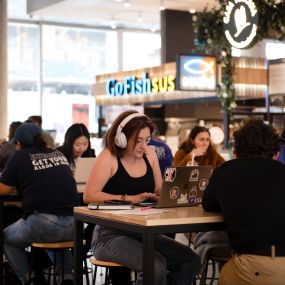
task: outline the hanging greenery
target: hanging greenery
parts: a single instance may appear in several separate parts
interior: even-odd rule
[[[232,62],[231,47],[224,34],[223,25],[223,19],[225,8],[229,1],[227,0],[217,0],[220,4],[220,8],[209,10],[207,7],[201,12],[196,13],[193,17],[193,24],[196,37],[195,42],[197,49],[202,51],[209,55],[215,55],[222,68],[221,83],[218,87],[218,96],[221,102],[222,107],[222,111],[232,117],[233,111],[237,107],[233,80],[234,66]],[[254,0],[259,16],[259,21],[256,39],[255,40],[251,47],[259,41],[264,39],[285,40],[285,1],[267,0]]]

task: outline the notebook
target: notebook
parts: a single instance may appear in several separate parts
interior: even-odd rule
[[[161,208],[168,207],[191,206],[201,205],[202,201],[203,192],[208,184],[212,171],[212,166],[186,166],[184,167],[167,167],[164,174],[163,183],[160,195],[160,198],[156,207]]]
[[[92,202],[88,204],[88,208],[92,210],[130,210],[134,208],[134,205],[130,202],[126,201],[114,200],[107,200],[109,201],[101,202]]]
[[[94,163],[96,158],[94,157],[87,157],[81,158],[82,157],[78,158],[75,164],[75,168],[74,177],[76,181],[77,184],[86,184],[92,169]]]

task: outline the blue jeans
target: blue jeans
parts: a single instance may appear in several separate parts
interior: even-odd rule
[[[154,242],[154,247],[155,251],[154,260],[154,270],[155,274],[154,279],[154,285],[168,285],[172,284],[181,285],[189,285],[193,283],[196,274],[200,272],[201,266],[200,259],[189,247],[163,235],[156,235]],[[94,256],[100,260],[116,262],[121,264],[138,272],[142,271],[143,263],[143,247],[141,234],[123,232],[96,226],[93,237],[92,247]],[[141,279],[136,283],[141,285]]]
[[[21,218],[16,222],[4,229],[4,253],[11,267],[17,276],[23,283],[27,280],[29,273],[29,263],[25,248],[31,245],[32,242],[51,242],[73,240],[74,216],[59,216],[42,213],[36,213],[31,215],[26,219]],[[64,254],[65,270],[66,273],[72,273],[72,255],[70,251],[66,250]],[[61,259],[59,254],[56,260],[60,270],[60,263]]]

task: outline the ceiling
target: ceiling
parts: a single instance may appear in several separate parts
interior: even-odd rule
[[[160,29],[160,6],[163,6],[167,9],[186,11],[193,9],[200,11],[207,7],[211,8],[218,5],[218,0],[130,0],[25,0],[27,3],[27,7],[26,14],[39,20],[63,22],[81,24],[102,27],[109,27],[124,28],[150,30],[156,31]],[[127,1],[131,5],[128,7],[124,7]],[[142,19],[142,21],[138,21],[139,15]]]

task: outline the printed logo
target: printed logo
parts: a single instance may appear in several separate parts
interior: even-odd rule
[[[201,75],[205,73],[215,74],[214,73],[214,63],[213,61],[208,63],[208,62],[200,58],[198,58],[196,59],[188,60],[188,61],[184,63],[183,68],[189,72],[189,73],[197,75]]]
[[[179,188],[176,186],[174,186],[170,191],[170,199],[177,199],[177,198],[179,194]]]
[[[188,203],[187,194],[188,193],[184,194],[181,193],[180,196],[177,201],[177,204],[187,204]]]
[[[190,181],[198,181],[199,175],[199,170],[197,169],[193,169],[190,174],[189,182]]]
[[[207,179],[202,179],[199,183],[199,189],[201,190],[205,190],[209,182],[209,180]]]
[[[226,37],[230,44],[234,47],[240,49],[248,47],[253,41],[255,37],[257,32],[258,20],[258,15],[256,7],[252,0],[233,0],[228,3],[225,11],[223,20],[224,24],[224,28]]]
[[[164,178],[165,182],[173,182],[175,180],[176,176],[176,168],[167,168],[165,174]]]

